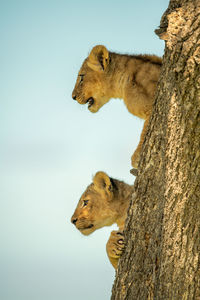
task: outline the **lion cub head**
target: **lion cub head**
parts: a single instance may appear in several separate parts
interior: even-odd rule
[[[93,179],[93,183],[90,184],[82,195],[80,199],[73,215],[71,221],[82,234],[88,235],[95,231],[95,230],[103,227],[112,225],[115,221],[116,217],[116,212],[112,208],[113,201],[114,195],[113,191],[116,187],[114,182],[106,173],[102,172],[97,172]]]
[[[99,45],[93,48],[89,55],[85,60],[78,74],[77,80],[74,89],[72,93],[72,99],[77,100],[80,104],[84,104],[88,103],[88,109],[94,113],[98,111],[104,104],[108,102],[111,97],[109,97],[108,73],[109,69],[110,58],[109,53],[105,46]]]

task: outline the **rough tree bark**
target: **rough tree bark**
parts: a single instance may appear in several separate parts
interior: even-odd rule
[[[161,20],[160,30],[155,31],[166,44],[162,70],[153,111],[143,148],[137,176],[135,183],[135,188],[127,219],[125,231],[125,240],[126,248],[119,263],[111,299],[116,300],[130,299],[134,300],[159,299],[200,299],[200,0],[171,0],[168,8]]]

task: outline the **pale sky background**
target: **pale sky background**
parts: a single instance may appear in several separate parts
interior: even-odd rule
[[[96,114],[90,113],[86,107],[79,104],[70,98],[81,63],[95,44],[103,44],[113,51],[132,54],[153,53],[162,56],[164,44],[154,33],[154,29],[159,25],[162,14],[168,5],[168,0],[126,0],[122,1],[112,0],[91,1],[43,0],[0,0],[0,80],[1,84],[0,97],[0,300],[105,300],[110,299],[115,273],[106,256],[105,245],[112,228],[107,228],[94,232],[91,236],[85,237],[70,223],[71,216],[82,193],[90,182],[93,175],[100,170],[106,171],[111,176],[125,181],[130,184],[134,182],[134,177],[130,173],[130,158],[138,142],[143,122],[130,114],[121,100],[112,100]]]

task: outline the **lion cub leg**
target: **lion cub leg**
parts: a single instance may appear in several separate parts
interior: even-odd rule
[[[141,134],[139,143],[136,149],[131,158],[131,163],[133,167],[133,168],[138,168],[139,158],[140,160],[140,154],[143,142],[144,142],[144,140],[146,133],[149,120],[149,118],[145,120],[142,132]]]
[[[112,231],[110,235],[109,239],[106,245],[106,249],[108,257],[111,263],[116,270],[118,263],[118,261],[121,255],[124,248],[124,237],[122,232],[118,231]]]

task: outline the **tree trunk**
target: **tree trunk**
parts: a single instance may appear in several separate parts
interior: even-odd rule
[[[137,299],[141,300],[152,299],[168,299],[173,300],[200,299],[200,0],[171,0],[168,8],[161,20],[160,30],[155,31],[166,43],[163,65],[155,102],[147,134],[143,146],[137,177],[135,183],[135,188],[128,214],[125,230],[125,240],[126,248],[120,260],[113,289],[111,300]]]

